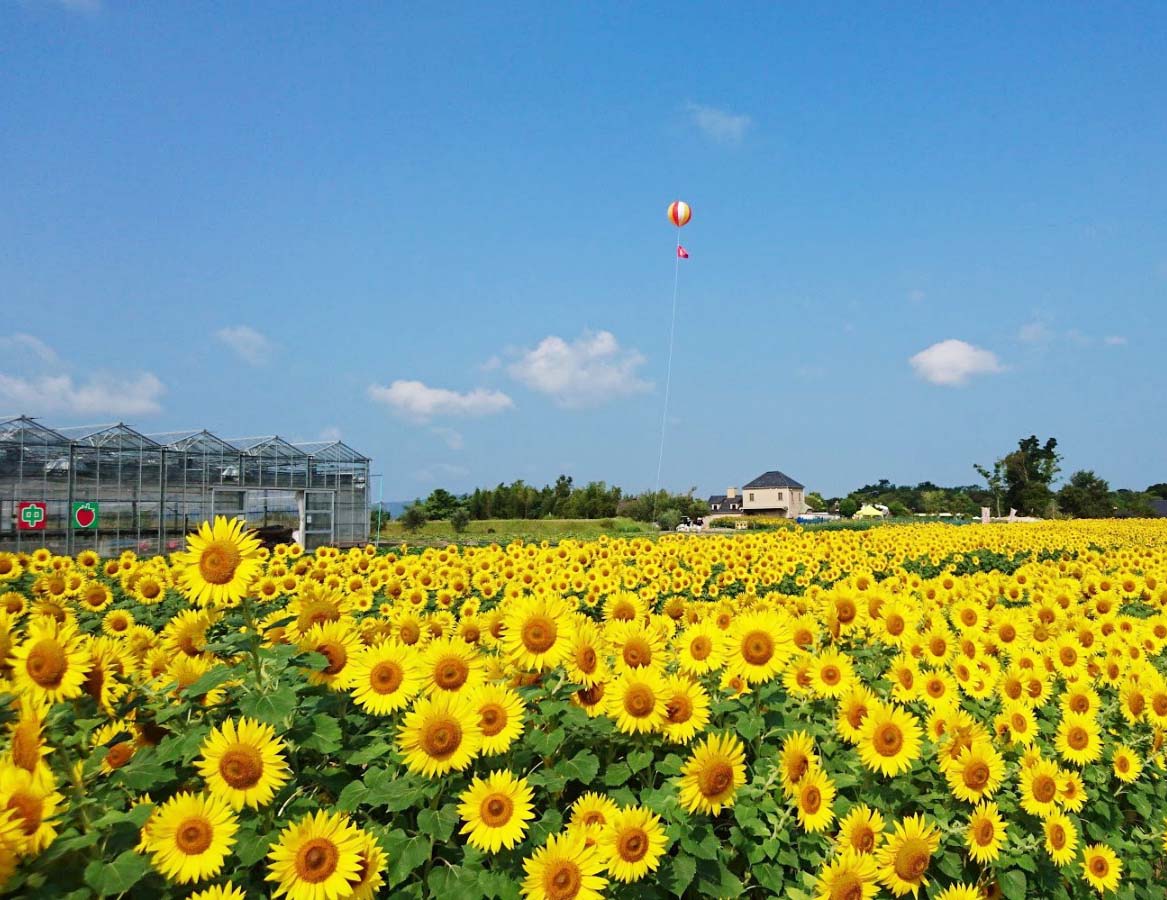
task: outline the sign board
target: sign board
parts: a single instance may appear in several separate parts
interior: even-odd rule
[[[99,522],[98,502],[73,502],[71,517],[72,527],[76,530],[96,530]]]
[[[26,501],[17,503],[17,513],[18,529],[28,531],[45,530],[47,522],[47,503],[38,501]]]

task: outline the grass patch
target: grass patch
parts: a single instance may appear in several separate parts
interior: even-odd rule
[[[529,542],[549,541],[554,542],[568,539],[593,540],[603,535],[622,536],[649,536],[658,534],[657,530],[648,523],[622,517],[601,519],[506,519],[472,520],[461,534],[456,532],[448,520],[432,520],[417,532],[409,532],[397,521],[384,523],[382,530],[382,541],[416,543],[505,544],[517,539]]]

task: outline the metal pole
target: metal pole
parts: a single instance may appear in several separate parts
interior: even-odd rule
[[[66,555],[72,556],[74,552],[73,515],[72,508],[75,497],[75,481],[76,459],[75,446],[70,442],[69,449],[69,469],[67,479],[67,489],[66,512],[67,519],[66,530]]]
[[[383,501],[384,487],[384,475],[379,473],[376,477],[380,478],[379,485],[378,512],[375,545],[379,550],[382,530],[382,518],[384,505]]]

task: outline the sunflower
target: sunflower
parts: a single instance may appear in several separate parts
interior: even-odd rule
[[[284,757],[286,747],[283,741],[274,735],[274,727],[243,717],[237,722],[229,719],[209,734],[202,744],[202,757],[196,766],[213,796],[225,798],[236,811],[246,806],[254,808],[265,806],[288,780],[288,767]]]
[[[131,611],[127,610],[115,609],[105,615],[102,622],[102,629],[104,633],[112,637],[118,637],[126,634],[134,624],[135,620]]]
[[[783,788],[788,796],[792,796],[797,792],[797,787],[807,772],[819,763],[813,739],[804,731],[795,731],[785,738],[781,747],[779,763]]]
[[[1002,710],[997,716],[995,720],[996,727],[1006,729],[1011,743],[1025,747],[1031,746],[1038,734],[1038,727],[1035,714],[1032,708],[1026,704],[1018,701],[1010,701],[1004,705]]]
[[[540,671],[557,666],[568,651],[571,629],[567,606],[558,596],[528,596],[517,602],[507,605],[503,620],[505,629],[502,638],[502,651],[518,666],[529,671]]]
[[[876,702],[872,706],[863,724],[859,746],[859,755],[865,766],[886,776],[893,776],[910,769],[920,752],[921,728],[915,716],[895,705]]]
[[[675,639],[674,644],[677,649],[677,661],[681,670],[693,675],[699,676],[720,668],[725,662],[725,634],[712,622],[707,620],[690,626]]]
[[[484,778],[476,777],[471,784],[460,796],[459,813],[465,823],[460,833],[466,835],[468,843],[479,850],[496,854],[501,848],[511,849],[523,839],[534,816],[531,789],[523,778],[517,778],[508,770],[498,770]]]
[[[784,616],[772,610],[761,610],[741,614],[734,619],[731,625],[727,644],[729,665],[752,685],[768,681],[778,674],[795,651]]]
[[[864,685],[856,682],[842,697],[840,701],[836,726],[840,734],[848,743],[855,744],[860,740],[863,723],[867,716],[869,707],[876,699],[875,695]]]
[[[258,556],[260,544],[254,533],[246,531],[245,522],[241,519],[228,520],[221,516],[216,516],[213,524],[204,521],[197,533],[187,536],[187,552],[175,554],[175,562],[180,564],[179,583],[189,599],[198,606],[233,605],[244,598],[250,585],[261,572],[262,563]]]
[[[166,625],[161,634],[161,645],[171,654],[183,654],[189,656],[199,656],[207,649],[207,631],[219,616],[212,610],[184,610],[177,613]]]
[[[862,854],[871,854],[876,850],[883,836],[885,822],[880,812],[862,803],[852,807],[845,817],[840,820],[839,827],[838,841],[845,847]]]
[[[431,778],[451,771],[464,769],[479,752],[482,741],[482,733],[475,708],[468,697],[441,691],[430,697],[419,699],[406,714],[398,733],[398,744],[405,757],[406,766],[412,771]]]
[[[657,870],[668,843],[660,818],[644,807],[633,806],[618,811],[600,834],[598,847],[609,874],[616,880],[627,883],[638,881],[650,872]]]
[[[941,765],[952,794],[958,799],[973,803],[992,796],[1001,784],[1005,775],[1005,762],[988,739],[978,739],[969,747],[963,748],[955,760],[945,760]]]
[[[947,887],[934,896],[934,900],[983,900],[984,895],[979,887],[962,884],[958,884]]]
[[[482,735],[482,755],[491,755],[505,752],[522,733],[524,725],[524,706],[521,696],[509,688],[491,684],[483,684],[470,695],[471,704],[477,713]]]
[[[432,693],[469,693],[483,682],[485,665],[483,657],[475,647],[455,637],[433,639],[422,652],[422,671],[428,691]]]
[[[1115,777],[1126,783],[1131,783],[1137,780],[1142,770],[1142,762],[1137,753],[1122,744],[1115,748],[1112,759],[1112,766]]]
[[[653,668],[658,671],[664,671],[668,656],[665,646],[665,639],[658,629],[645,622],[614,622],[607,625],[604,636],[614,663],[616,674],[631,670]]]
[[[189,896],[188,900],[247,900],[246,895],[242,889],[236,886],[229,881],[224,884],[210,887],[194,893]]]
[[[52,703],[77,697],[83,692],[86,674],[91,666],[88,654],[73,625],[61,625],[49,617],[30,620],[25,640],[12,650],[13,686],[17,693],[27,696],[33,701]]]
[[[667,716],[661,727],[662,732],[667,740],[681,744],[687,743],[697,734],[704,730],[709,721],[710,698],[702,686],[685,675],[670,676],[665,683],[665,704]]]
[[[996,803],[985,801],[977,805],[970,814],[966,834],[966,843],[971,858],[977,862],[982,864],[996,860],[1006,836],[1006,826]]]
[[[234,813],[226,802],[213,796],[185,792],[176,795],[155,810],[148,823],[148,830],[143,829],[147,852],[151,854],[154,867],[169,880],[184,884],[198,881],[217,875],[233,846],[238,826]]]
[[[363,832],[352,825],[347,816],[338,813],[332,814],[319,810],[285,827],[268,854],[269,868],[266,880],[277,883],[272,897],[286,895],[292,900],[334,900],[351,896],[354,884],[360,882],[364,845]]]
[[[586,688],[608,679],[608,668],[600,647],[600,633],[596,624],[589,619],[575,622],[569,642],[568,651],[564,660],[564,666],[571,682]]]
[[[363,710],[374,715],[388,715],[407,705],[422,689],[424,680],[417,651],[393,638],[388,638],[373,646],[364,648],[353,656],[349,665],[349,689],[355,701]]]
[[[876,881],[878,869],[874,860],[870,855],[857,852],[850,847],[842,849],[832,860],[824,864],[818,875],[815,893],[815,900],[869,900],[877,894],[878,888]]]
[[[835,785],[821,768],[814,766],[808,770],[797,786],[794,797],[799,821],[805,830],[812,833],[826,830],[834,820],[833,804],[836,792]]]
[[[592,792],[586,792],[575,801],[570,808],[568,821],[574,827],[582,828],[590,834],[598,835],[609,822],[615,817],[619,810],[617,804],[606,796]]]
[[[1066,714],[1061,721],[1056,736],[1055,743],[1058,754],[1064,759],[1079,766],[1094,762],[1102,756],[1102,744],[1098,722],[1090,715]]]
[[[615,719],[619,731],[632,734],[651,732],[660,729],[667,717],[668,711],[666,705],[667,693],[664,683],[654,668],[627,670],[610,685],[607,707],[608,714]]]
[[[683,765],[679,784],[681,805],[690,813],[701,812],[716,815],[725,807],[733,805],[737,788],[745,784],[745,766],[744,745],[737,737],[727,734],[714,734],[695,745],[689,758]]]
[[[850,657],[846,654],[834,649],[829,649],[821,652],[812,666],[811,671],[812,688],[819,697],[837,698],[845,694],[855,682],[855,673]]]
[[[349,879],[348,885],[352,892],[349,896],[349,900],[371,900],[376,897],[384,882],[384,872],[387,861],[386,855],[374,837],[363,830],[359,831],[360,842],[358,875],[356,879]]]
[[[1083,852],[1082,869],[1085,880],[1100,893],[1116,890],[1120,882],[1122,870],[1122,863],[1112,849],[1104,844],[1097,843],[1085,847]]]
[[[897,897],[911,892],[914,896],[920,887],[928,883],[926,876],[932,857],[940,844],[940,832],[925,821],[922,816],[914,815],[900,821],[876,854],[879,865],[878,879]]]
[[[1069,812],[1079,812],[1087,801],[1087,792],[1081,776],[1077,771],[1059,771],[1058,790],[1057,799],[1063,809]]]
[[[608,882],[603,876],[604,862],[596,848],[588,846],[583,832],[570,831],[549,837],[546,844],[524,861],[525,878],[522,887],[524,896],[530,900],[600,900]]]
[[[11,740],[9,750],[3,760],[28,772],[38,780],[44,775],[52,773],[45,758],[53,749],[46,746],[43,737],[45,710],[33,702],[25,701],[17,701],[19,705],[19,717],[8,725]]]
[[[305,652],[314,652],[324,657],[324,664],[305,671],[310,683],[327,685],[331,690],[340,691],[347,689],[352,674],[351,663],[362,647],[352,619],[346,616],[340,619],[315,625],[305,634],[301,635],[298,642],[299,648]]]
[[[1043,821],[1044,845],[1054,863],[1059,866],[1063,866],[1075,859],[1078,837],[1077,830],[1071,819],[1062,812],[1054,812]]]
[[[53,842],[57,833],[53,819],[65,799],[56,790],[51,772],[42,772],[35,775],[21,768],[6,763],[0,765],[0,811],[10,811],[19,827],[19,844],[16,851],[22,855],[37,855]]]

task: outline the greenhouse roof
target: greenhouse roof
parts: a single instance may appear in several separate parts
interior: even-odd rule
[[[228,442],[205,430],[181,430],[176,431],[151,434],[150,437],[169,449],[185,451],[209,452],[233,454],[238,452],[238,448]]]
[[[141,433],[121,423],[111,425],[74,426],[57,429],[58,433],[74,443],[106,449],[154,449],[162,446]]]
[[[301,458],[306,458],[307,454],[276,435],[257,437],[230,439],[229,443],[247,455],[258,456],[283,456]]]
[[[0,417],[0,441],[7,442],[33,444],[68,444],[69,439],[59,432],[41,425],[35,420],[26,416],[8,418]]]
[[[316,441],[314,442],[298,442],[293,446],[317,460],[332,462],[360,462],[368,459],[341,441]]]

